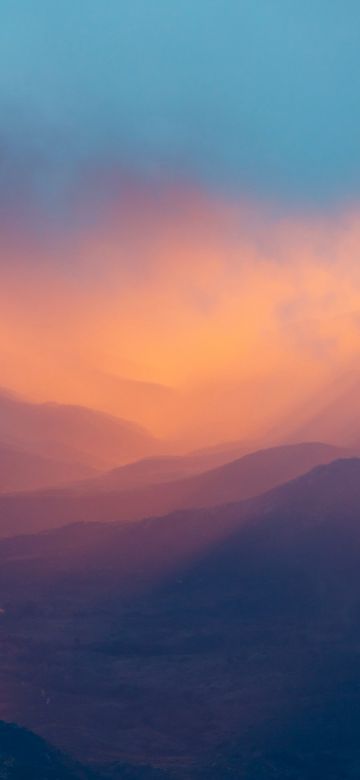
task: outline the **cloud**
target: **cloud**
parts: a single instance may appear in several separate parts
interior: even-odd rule
[[[153,405],[143,402],[131,406],[127,395],[126,414],[153,428],[156,434],[182,438],[190,444],[229,438],[258,436],[314,392],[322,392],[332,377],[358,364],[360,341],[360,218],[356,209],[316,218],[271,216],[253,205],[227,203],[192,189],[158,192],[157,199],[135,187],[126,199],[126,208],[115,200],[106,218],[78,229],[52,245],[48,238],[19,229],[0,249],[0,333],[1,383],[37,399],[93,404],[124,416],[118,383],[103,383],[104,375],[174,389],[167,395],[152,392]]]
[[[57,4],[37,0],[36,8],[27,0],[14,0],[1,10],[0,43],[0,80],[1,138],[11,151],[15,175],[25,154],[38,160],[35,171],[21,164],[41,205],[65,208],[67,194],[79,172],[91,162],[99,161],[154,177],[178,177],[180,173],[215,190],[308,203],[352,199],[359,192],[360,172],[360,106],[358,81],[354,76],[360,69],[358,38],[360,11],[358,2],[315,0],[289,4],[288,0],[196,0],[151,0],[109,0],[101,4],[96,0],[65,0]],[[3,192],[9,189],[8,173],[2,180]]]

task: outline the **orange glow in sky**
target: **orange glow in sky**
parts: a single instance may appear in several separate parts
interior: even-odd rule
[[[216,203],[202,194],[181,191],[168,201],[166,193],[154,203],[131,197],[125,211],[112,207],[110,218],[70,233],[61,242],[22,231],[1,241],[0,348],[2,384],[36,400],[53,400],[92,405],[145,425],[158,436],[177,438],[193,444],[259,436],[322,389],[336,376],[357,366],[360,343],[360,218],[356,210],[318,217],[272,217],[253,206]]]

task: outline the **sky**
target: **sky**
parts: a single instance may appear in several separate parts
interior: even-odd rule
[[[250,192],[260,197],[290,198],[301,203],[347,199],[358,195],[360,164],[360,110],[358,74],[360,66],[359,36],[360,10],[357,0],[293,0],[151,0],[107,0],[103,3],[93,0],[3,0],[0,13],[0,85],[1,133],[4,159],[2,177],[7,187],[9,178],[32,178],[32,185],[54,192],[90,165],[114,165],[146,175],[188,177],[229,193]]]
[[[137,420],[161,436],[193,438],[194,442],[253,436],[327,386],[334,376],[356,368],[359,353],[360,147],[360,47],[360,5],[354,0],[191,0],[61,0],[4,0],[0,14],[0,383],[36,399],[86,403]]]

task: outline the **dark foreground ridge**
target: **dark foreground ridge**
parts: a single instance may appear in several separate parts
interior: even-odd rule
[[[16,725],[0,721],[0,780],[162,780],[166,775],[159,770],[115,764],[106,768],[92,768],[86,767],[68,757],[41,738],[29,731]]]
[[[66,772],[95,772],[102,778],[174,778],[184,780],[356,780],[360,777],[360,460],[348,458],[321,467],[257,499],[237,505],[177,513],[135,524],[78,525],[35,536],[3,540],[0,544],[0,590],[2,597],[0,686],[9,719],[25,725],[81,763],[70,765],[56,754]],[[48,777],[37,773],[36,780]]]
[[[0,721],[0,780],[97,780],[96,776],[52,747],[42,739],[29,731],[12,724]]]
[[[42,530],[59,527],[76,522],[103,522],[139,520],[145,517],[168,514],[173,511],[222,505],[231,502],[237,502],[254,497],[301,475],[318,465],[331,462],[346,454],[339,448],[319,443],[305,443],[260,450],[186,479],[179,479],[125,489],[113,472],[102,478],[89,480],[72,487],[0,495],[0,538],[25,533],[36,533]]]

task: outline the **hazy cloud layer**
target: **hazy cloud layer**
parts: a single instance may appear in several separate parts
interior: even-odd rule
[[[358,212],[346,212],[327,218],[271,218],[246,206],[235,208],[193,192],[166,193],[147,203],[146,196],[128,197],[119,217],[116,202],[106,220],[89,225],[52,245],[48,237],[18,231],[0,246],[1,317],[0,344],[2,383],[37,399],[84,403],[134,418],[160,435],[182,436],[194,442],[257,435],[314,393],[320,393],[333,378],[358,366],[360,342],[360,225]],[[149,384],[151,404],[128,387],[125,409],[123,379]],[[159,392],[164,385],[174,391]]]
[[[61,4],[44,0],[14,0],[2,4],[0,15],[0,132],[2,155],[0,174],[3,190],[22,198],[30,185],[43,205],[59,204],[73,178],[95,160],[157,177],[181,175],[219,188],[305,202],[354,198],[360,191],[360,88],[357,76],[360,70],[360,8],[357,0],[305,0],[291,3],[286,0],[151,0],[106,0],[62,0]]]

